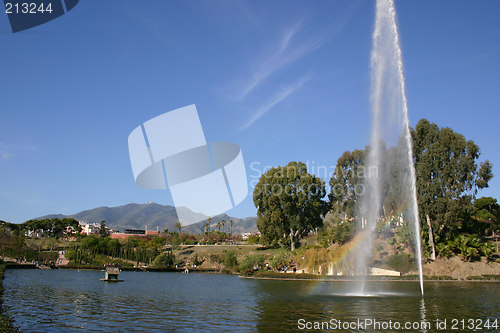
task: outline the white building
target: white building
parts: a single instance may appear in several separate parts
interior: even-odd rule
[[[98,234],[100,230],[100,224],[96,223],[87,224],[87,223],[80,221],[79,220],[79,225],[82,229],[81,234],[89,235],[92,234]]]
[[[249,236],[256,236],[260,237],[261,235],[261,233],[259,232],[251,232],[253,233],[247,232],[249,233],[242,233],[242,238],[243,240],[247,240]]]

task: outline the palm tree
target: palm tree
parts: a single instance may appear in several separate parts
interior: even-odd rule
[[[209,223],[207,222],[205,223],[204,224],[204,233],[207,234],[208,232]]]
[[[212,221],[212,219],[210,216],[208,219],[207,217],[208,228],[208,232],[210,232],[210,225]]]
[[[222,228],[222,232],[224,233],[226,221],[224,220],[221,221]]]
[[[220,232],[221,223],[219,221],[217,224],[216,222],[217,231]]]
[[[179,231],[179,235],[180,235],[182,226],[180,222],[181,221],[178,221],[175,226]]]
[[[232,235],[232,229],[234,222],[232,219],[229,221],[230,229],[230,235]]]

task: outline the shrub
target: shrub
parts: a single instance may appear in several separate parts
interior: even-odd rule
[[[247,242],[249,244],[259,244],[260,241],[260,237],[257,235],[250,235],[249,237],[248,235]]]
[[[386,263],[392,268],[402,273],[406,273],[411,270],[414,266],[414,260],[412,256],[408,254],[404,253],[398,253],[393,255],[388,258]]]
[[[196,266],[198,266],[202,264],[204,260],[202,259],[200,260],[197,253],[196,252],[192,261],[192,263]]]
[[[153,264],[156,267],[169,267],[174,265],[175,263],[175,257],[173,253],[171,252],[166,252],[168,253],[163,253],[159,255],[154,259]]]
[[[321,234],[318,240],[321,246],[326,247],[330,246],[333,243],[343,244],[351,239],[354,235],[355,227],[354,222],[348,221],[336,220],[332,220],[327,223],[325,227],[325,231]]]
[[[480,250],[487,258],[487,260],[491,260],[492,259],[495,252],[495,245],[492,243],[484,243],[480,245]]]
[[[480,256],[479,253],[478,249],[473,247],[467,247],[462,253],[463,258],[468,261],[471,261],[479,259]]]
[[[229,251],[227,251],[225,252],[224,261],[224,266],[228,268],[233,268],[237,266],[238,265],[237,261],[236,252],[233,250]]]
[[[179,237],[182,244],[189,245],[193,245],[198,243],[198,241],[195,236],[187,233],[181,233]]]
[[[181,240],[177,234],[173,236],[172,241],[172,248],[174,249],[178,249],[181,243]]]
[[[453,250],[452,246],[449,245],[449,243],[438,243],[436,246],[436,251],[439,256],[448,258],[452,256],[453,252]]]
[[[478,260],[481,254],[485,255],[489,259],[491,259],[494,253],[494,245],[491,243],[486,243],[482,242],[479,238],[474,235],[464,235],[462,234],[447,242],[447,246],[451,249],[450,250],[462,256],[463,260],[468,261]],[[443,246],[438,244],[437,246],[443,247]]]
[[[220,264],[224,262],[224,257],[226,257],[222,254],[210,254],[209,257],[210,261]]]
[[[289,255],[285,252],[281,252],[277,254],[269,260],[269,264],[272,269],[278,269],[283,266],[287,265],[289,261]]]
[[[245,273],[249,273],[254,271],[254,267],[259,267],[263,266],[264,262],[264,255],[258,254],[254,255],[248,255],[244,257],[239,266],[241,272]]]

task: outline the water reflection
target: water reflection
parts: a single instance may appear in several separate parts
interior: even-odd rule
[[[426,315],[425,302],[423,296],[421,300],[420,312],[420,316],[421,322],[426,322]],[[427,331],[427,327],[424,327],[422,330],[423,333],[426,333]]]
[[[348,295],[349,286],[347,281],[326,282],[257,280],[244,279],[229,275],[123,272],[121,276],[126,282],[115,284],[107,284],[99,281],[103,272],[81,271],[64,271],[8,270],[4,282],[4,293],[5,305],[19,327],[25,332],[66,332],[71,331],[92,332],[162,332],[172,330],[186,332],[202,330],[216,332],[251,331],[268,332],[296,330],[300,319],[311,322],[337,320],[346,321],[372,319],[380,321],[431,321],[455,318],[495,318],[500,311],[499,297],[500,285],[495,283],[439,282],[426,283],[425,301],[420,295],[417,284],[408,282],[369,282],[367,295]]]

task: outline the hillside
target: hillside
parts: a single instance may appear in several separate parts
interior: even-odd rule
[[[167,229],[171,231],[176,230],[175,225],[178,221],[176,211],[173,206],[150,203],[142,204],[130,203],[125,205],[114,207],[100,207],[69,215],[53,214],[40,217],[36,219],[72,217],[77,220],[89,223],[97,223],[103,220],[106,221],[106,225],[111,228],[123,231],[125,229],[143,229],[147,226],[148,230],[154,230],[158,227],[160,231]],[[234,220],[233,233],[238,233],[253,232],[257,231],[256,222],[256,217],[240,218],[231,217],[225,214],[212,217],[210,230],[216,230],[216,222]],[[183,231],[191,233],[201,233],[204,229],[203,225],[206,223],[206,216],[191,211],[187,208],[182,207],[192,218],[192,221],[203,220],[199,222],[183,227]],[[229,230],[229,223],[226,223],[226,230]]]

